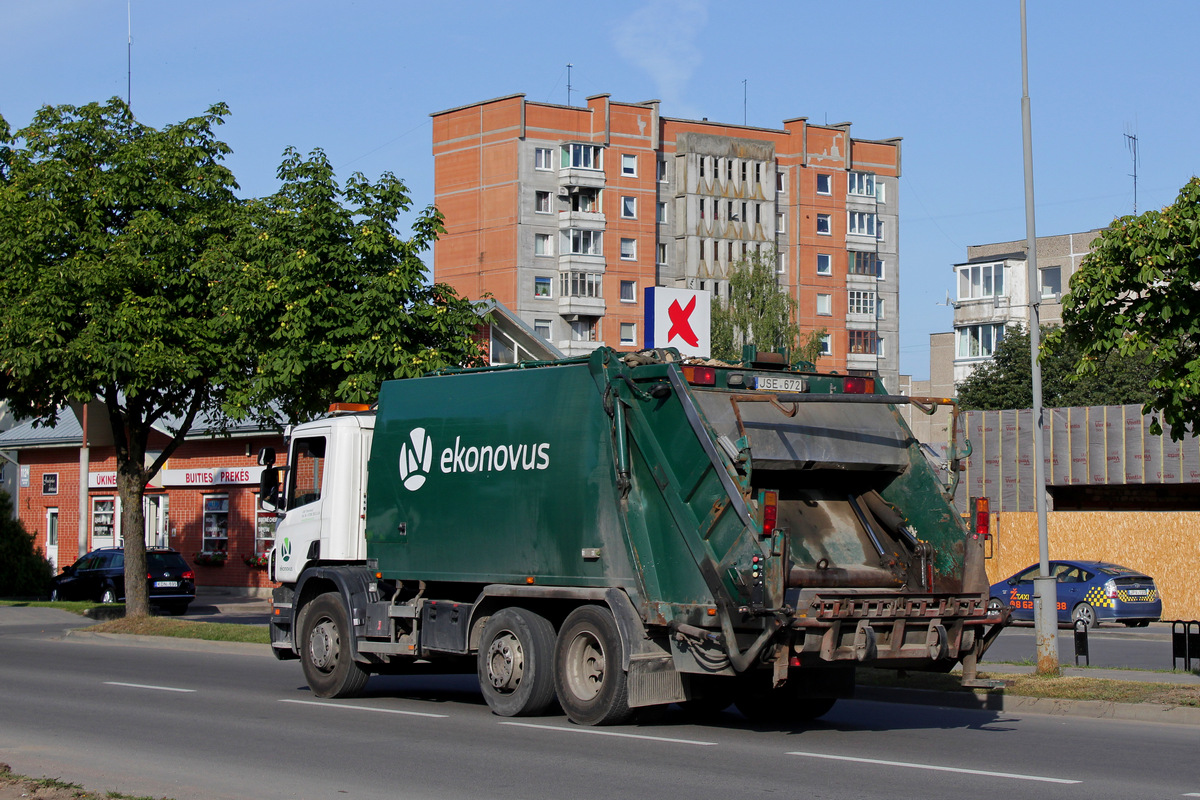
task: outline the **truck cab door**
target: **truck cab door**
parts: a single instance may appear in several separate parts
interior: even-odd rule
[[[275,542],[275,578],[280,581],[290,581],[296,579],[310,558],[320,558],[319,543],[322,535],[326,488],[328,481],[326,456],[331,436],[327,430],[310,430],[292,440],[288,458],[287,489],[285,496],[286,513],[278,523]]]

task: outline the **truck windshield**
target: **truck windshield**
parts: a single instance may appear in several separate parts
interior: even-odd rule
[[[324,481],[325,456],[327,440],[323,435],[294,439],[289,462],[291,466],[287,496],[287,506],[289,510],[315,502],[321,498]]]

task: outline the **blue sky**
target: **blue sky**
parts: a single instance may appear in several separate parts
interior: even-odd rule
[[[903,137],[900,202],[901,370],[920,378],[928,376],[928,333],[950,329],[951,264],[965,259],[968,245],[1024,238],[1019,1],[863,0],[847,5],[800,0],[724,3],[701,0],[611,0],[605,3],[256,0],[0,0],[0,112],[15,129],[26,125],[39,105],[98,101],[127,92],[127,38],[132,21],[132,107],[142,122],[159,126],[196,115],[223,100],[233,113],[219,134],[235,151],[228,161],[246,196],[270,194],[284,147],[323,148],[342,178],[358,170],[371,178],[390,170],[406,181],[418,207],[433,201],[430,112],[518,92],[534,101],[567,102],[567,63],[571,62],[571,100],[605,92],[624,102],[660,98],[664,116],[741,123],[758,126],[782,128],[782,120],[802,115],[817,123],[853,121],[852,136],[869,139]],[[1139,211],[1170,204],[1185,181],[1200,170],[1200,116],[1195,57],[1200,5],[1194,0],[1028,0],[1030,92],[1033,119],[1037,233],[1048,235],[1096,229],[1133,210],[1133,165],[1124,134],[1136,133],[1140,143],[1137,201]]]

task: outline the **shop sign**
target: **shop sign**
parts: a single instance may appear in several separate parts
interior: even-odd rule
[[[220,467],[200,469],[175,469],[161,470],[163,486],[205,486],[228,485],[258,485],[263,466],[247,466],[245,467]]]

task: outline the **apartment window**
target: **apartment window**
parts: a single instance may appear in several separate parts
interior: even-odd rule
[[[761,203],[754,203],[754,210],[755,212],[754,217],[754,221],[756,224],[761,223]]]
[[[818,253],[817,256],[817,274],[820,275],[827,276],[832,275],[832,259],[830,254]]]
[[[848,211],[848,233],[853,235],[868,236],[875,237],[877,232],[876,225],[877,221],[876,214],[867,212]]]
[[[598,211],[599,207],[599,190],[595,189],[582,189],[571,193],[571,203],[572,211],[586,213],[594,213]]]
[[[832,354],[832,334],[823,334],[820,338],[820,355],[824,355],[827,356]]]
[[[229,503],[228,494],[203,495],[203,523],[202,552],[228,552],[228,533]]]
[[[636,345],[636,323],[622,322],[620,325],[620,345]]]
[[[816,314],[824,316],[828,316],[832,315],[832,295],[828,294],[816,294]]]
[[[818,214],[816,220],[816,229],[818,234],[825,235],[831,235],[831,214]]]
[[[637,156],[633,154],[622,154],[621,159],[621,171],[622,175],[636,177],[637,173]]]
[[[743,161],[740,165],[740,174],[741,182],[744,183],[747,181],[747,176],[748,164]]]
[[[621,199],[621,218],[636,219],[636,197],[623,196]]]
[[[959,286],[958,295],[958,300],[1004,296],[1004,267],[1003,263],[966,265],[958,267]]]
[[[551,278],[547,277],[534,277],[534,297],[539,298],[550,298],[552,290],[551,283]]]
[[[762,179],[762,166],[761,162],[755,162],[754,167],[754,180],[755,184],[760,184]]]
[[[602,166],[602,148],[596,145],[584,144],[567,144],[562,147],[563,162],[573,168],[601,170]]]
[[[550,339],[551,329],[551,320],[545,319],[535,319],[533,326],[535,334],[548,341]]]
[[[848,292],[848,305],[847,314],[875,316],[877,309],[877,302],[876,293],[872,291],[862,291],[852,290]]]
[[[777,274],[785,274],[786,270],[786,255],[782,252],[777,252],[776,257],[776,270]]]
[[[575,341],[595,341],[595,324],[593,318],[581,318],[571,322],[571,338]]]
[[[636,259],[636,240],[631,238],[622,238],[620,241],[620,258],[624,260],[631,260]]]
[[[848,186],[847,191],[849,195],[864,196],[870,197],[875,196],[876,192],[875,183],[875,176],[873,173],[858,171],[852,171],[848,173]]]
[[[91,512],[92,534],[93,539],[98,538],[111,539],[115,531],[115,498],[111,496],[99,496],[91,498]]]
[[[885,193],[886,184],[882,181],[875,181],[875,198],[878,203],[882,203],[886,202],[886,191]]]
[[[601,231],[570,229],[567,234],[571,254],[582,255],[602,255],[601,244]]]
[[[704,178],[706,171],[706,164],[707,158],[704,156],[698,156],[698,169],[700,178]]]
[[[999,322],[994,324],[982,324],[957,327],[955,331],[957,340],[957,358],[983,358],[992,356],[996,347],[1000,342],[1004,334],[1004,324]]]
[[[658,202],[656,208],[656,223],[666,223],[666,209],[667,207],[665,202]]]
[[[667,182],[667,161],[664,157],[657,160],[657,178],[658,182]]]
[[[776,233],[782,233],[786,232],[786,214],[783,212],[777,212],[776,217]]]
[[[730,221],[737,221],[738,219],[735,202],[733,201],[727,201],[727,219]]]
[[[882,262],[875,253],[856,251],[848,252],[849,264],[848,270],[850,274],[863,275],[878,278],[883,278]]]
[[[636,281],[620,280],[620,302],[636,302]]]
[[[535,191],[535,211],[539,213],[550,213],[550,192],[546,191]]]
[[[818,173],[816,177],[817,179],[817,186],[816,190],[819,195],[832,195],[832,175],[828,174],[822,174]]]
[[[560,288],[561,292],[560,296],[602,298],[602,273],[565,272],[561,274]]]
[[[776,177],[776,189],[777,193],[787,193],[787,174],[785,169],[781,168],[777,168]]]
[[[726,159],[725,163],[726,165],[726,182],[732,182],[734,178],[734,159]]]
[[[1047,267],[1039,270],[1040,274],[1041,292],[1041,297],[1056,297],[1061,294],[1061,267]]]
[[[534,254],[538,256],[548,256],[553,255],[552,234],[538,233],[534,235]]]
[[[665,243],[658,243],[656,249],[656,263],[662,265],[668,264],[668,245]]]
[[[861,354],[882,356],[882,340],[875,331],[849,330],[848,334],[849,338],[849,352],[853,354]]]
[[[700,219],[706,219],[706,202],[704,198],[699,198],[699,213]]]
[[[551,149],[545,148],[535,148],[534,152],[535,160],[535,169],[540,170],[552,170],[552,153]]]

